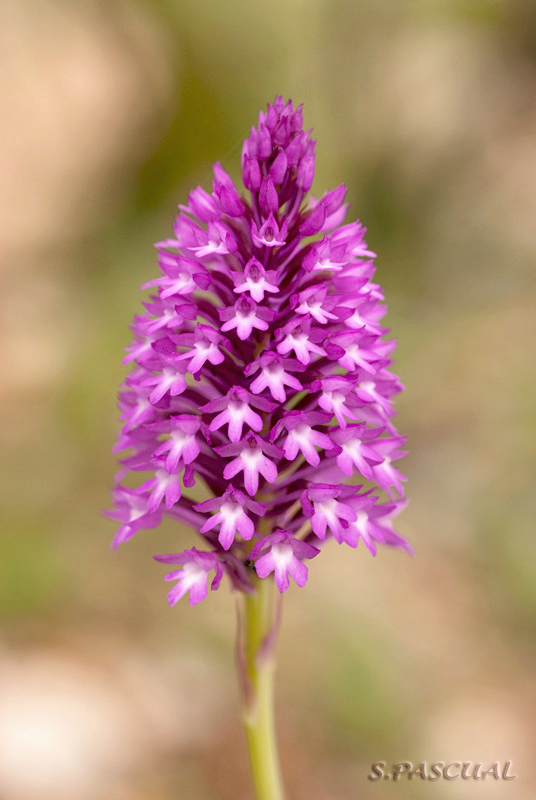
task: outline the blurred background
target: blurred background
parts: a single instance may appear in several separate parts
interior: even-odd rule
[[[118,427],[116,401],[129,325],[143,298],[137,287],[158,274],[152,242],[169,236],[176,207],[197,183],[211,189],[210,163],[217,160],[236,178],[242,137],[276,92],[305,104],[305,123],[318,138],[316,194],[346,181],[354,217],[365,223],[389,304],[388,324],[399,341],[395,367],[408,389],[398,400],[400,430],[407,433],[411,454],[405,461],[410,502],[398,525],[416,548],[416,559],[383,549],[374,560],[362,546],[356,551],[330,544],[303,592],[294,587],[285,597],[277,689],[283,767],[291,800],[367,800],[371,798],[501,798],[530,800],[536,796],[535,636],[536,630],[536,379],[536,7],[533,0],[232,0],[0,0],[0,420],[3,523],[0,541],[0,799],[12,800],[252,800],[234,676],[235,599],[225,587],[199,606],[167,608],[162,568],[150,556],[192,547],[194,534],[171,523],[139,535],[113,555],[107,549],[115,526],[102,517],[116,465],[110,453]],[[517,781],[368,782],[372,762],[425,761],[512,762]]]

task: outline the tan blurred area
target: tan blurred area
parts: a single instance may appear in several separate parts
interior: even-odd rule
[[[0,800],[252,800],[234,673],[235,600],[226,586],[195,608],[167,608],[162,569],[150,556],[193,546],[194,534],[169,521],[110,554],[113,524],[102,517],[116,465],[110,453],[118,426],[115,402],[132,315],[140,309],[139,285],[157,275],[152,243],[169,235],[176,206],[198,182],[210,189],[210,163],[218,159],[237,177],[240,143],[262,107],[279,93],[305,104],[305,125],[314,128],[318,143],[316,192],[347,182],[353,217],[364,221],[390,308],[388,323],[399,342],[395,367],[408,389],[398,400],[400,430],[408,433],[408,505],[399,526],[415,547],[417,557],[331,546],[311,567],[308,585],[285,595],[277,690],[283,767],[290,800],[365,800],[389,797],[530,800],[536,796],[535,656],[536,612],[536,9],[532,0],[246,0],[220,4],[215,0],[3,0],[0,4],[0,473],[3,519],[0,543]],[[369,782],[366,777],[376,762],[512,762],[516,781]]]

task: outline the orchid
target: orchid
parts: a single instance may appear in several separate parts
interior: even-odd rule
[[[314,142],[303,128],[303,110],[277,96],[243,144],[241,162],[244,190],[216,163],[211,194],[200,186],[190,192],[173,225],[173,236],[156,243],[161,275],[142,285],[153,293],[132,325],[134,337],[123,363],[136,365],[119,392],[122,426],[114,452],[124,451],[110,516],[121,523],[112,544],[115,548],[143,529],[156,528],[165,514],[197,532],[205,547],[154,558],[179,567],[165,577],[177,582],[167,596],[171,606],[188,594],[192,606],[207,597],[209,575],[214,574],[210,589],[217,590],[224,575],[244,603],[242,676],[252,761],[259,799],[276,800],[282,797],[271,729],[271,710],[262,706],[260,685],[269,680],[266,664],[278,619],[266,611],[266,599],[274,584],[281,593],[289,590],[290,579],[303,588],[310,572],[304,562],[316,558],[330,539],[355,549],[360,538],[373,556],[379,544],[412,553],[409,543],[393,529],[393,519],[402,506],[404,476],[393,463],[404,455],[404,439],[394,427],[394,398],[404,387],[390,369],[395,342],[380,324],[386,312],[381,288],[373,282],[375,253],[369,249],[361,222],[344,223],[348,209],[344,184],[318,198],[307,195],[313,183],[315,164]],[[210,498],[198,503],[187,492],[196,483]],[[355,473],[363,485],[346,485]]]

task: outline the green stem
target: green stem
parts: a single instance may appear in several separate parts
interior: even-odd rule
[[[255,578],[256,594],[245,595],[242,635],[242,675],[244,687],[244,717],[253,780],[256,792],[257,800],[284,800],[276,742],[273,700],[273,681],[275,668],[274,647],[278,621],[275,612],[273,580]]]

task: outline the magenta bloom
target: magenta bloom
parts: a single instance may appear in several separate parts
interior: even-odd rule
[[[256,573],[261,578],[265,578],[273,572],[277,587],[282,592],[289,588],[289,575],[293,578],[297,585],[301,587],[305,585],[309,571],[302,560],[314,558],[321,551],[316,547],[295,537],[291,531],[279,530],[257,542],[250,555],[251,559],[255,560]]]
[[[393,516],[403,507],[403,477],[394,463],[404,455],[404,438],[394,429],[393,397],[404,388],[389,368],[395,344],[380,323],[386,312],[381,289],[374,281],[374,255],[365,242],[366,229],[358,222],[343,225],[347,210],[344,184],[317,199],[308,195],[314,177],[314,142],[303,129],[302,110],[278,96],[243,143],[242,178],[247,194],[233,182],[220,164],[215,164],[212,195],[200,187],[192,190],[174,222],[174,236],[156,244],[161,276],[142,285],[155,291],[132,326],[134,338],[123,361],[136,364],[121,389],[119,403],[123,425],[115,451],[126,450],[118,480],[140,473],[132,488],[118,485],[114,491],[115,509],[107,514],[121,523],[112,545],[117,546],[139,530],[158,526],[164,513],[196,530],[207,548],[154,558],[180,567],[165,578],[178,581],[167,597],[171,605],[188,592],[192,606],[206,597],[210,573],[214,590],[225,573],[235,589],[251,592],[251,574],[275,581],[281,593],[289,587],[289,576],[301,587],[309,574],[304,562],[318,555],[322,542],[331,538],[355,548],[360,538],[374,556],[378,543],[411,552],[411,547],[392,527]],[[197,504],[187,492],[200,479],[214,497]],[[362,485],[345,485],[354,475]]]

